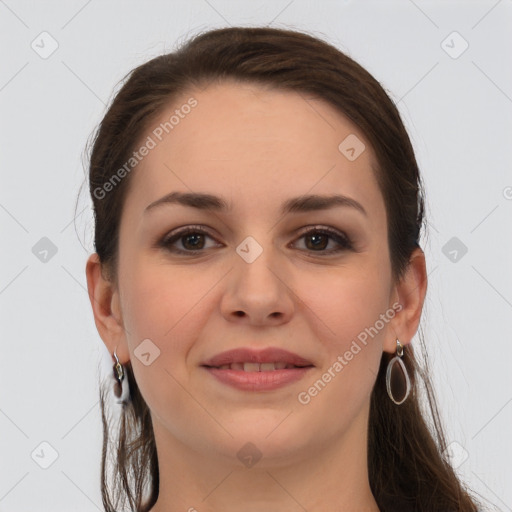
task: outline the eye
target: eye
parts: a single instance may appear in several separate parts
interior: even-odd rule
[[[319,225],[302,232],[297,240],[305,239],[306,243],[306,248],[302,250],[320,253],[327,255],[353,249],[353,245],[349,237],[342,232],[328,227],[320,226]],[[192,255],[195,252],[197,256],[206,249],[211,248],[205,246],[205,238],[214,239],[208,232],[199,226],[188,226],[188,227],[172,232],[164,237],[158,244],[167,250],[176,254]],[[335,242],[338,246],[325,251],[331,241]],[[174,245],[178,243],[181,244],[182,249]]]
[[[193,252],[200,253],[205,247],[204,239],[205,237],[213,239],[207,231],[198,226],[189,226],[176,232],[173,232],[163,238],[159,245],[174,253],[191,255]],[[174,247],[172,246],[178,241],[185,250]]]
[[[328,227],[316,226],[302,233],[298,239],[306,239],[306,250],[328,254],[337,253],[344,250],[349,250],[353,248],[352,243],[348,236],[341,232]],[[329,243],[330,239],[334,240],[338,246],[333,249],[325,250]]]

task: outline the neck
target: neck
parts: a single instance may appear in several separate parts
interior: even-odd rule
[[[212,447],[200,450],[194,449],[178,440],[154,417],[153,422],[159,462],[160,486],[158,500],[150,512],[239,512],[242,503],[245,512],[280,512],[290,510],[307,510],[311,512],[330,510],[339,510],[367,512],[380,512],[368,482],[367,455],[367,437],[360,434],[367,431],[367,411],[363,411],[361,415],[353,422],[348,431],[318,440],[314,446],[296,450],[293,454],[285,457],[263,457],[251,467],[245,467],[236,456],[238,449],[233,449],[234,456],[215,453]]]

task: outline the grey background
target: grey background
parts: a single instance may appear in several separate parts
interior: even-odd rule
[[[173,47],[189,36],[209,28],[237,25],[267,25],[304,30],[327,40],[359,61],[381,82],[397,104],[411,136],[426,185],[430,233],[421,241],[428,259],[429,286],[422,323],[429,348],[437,392],[455,466],[467,483],[503,510],[512,510],[511,465],[512,384],[511,379],[512,247],[511,226],[512,208],[511,139],[512,131],[512,72],[509,57],[512,40],[512,1],[433,2],[421,1],[250,1],[202,0],[165,2],[101,1],[36,2],[0,0],[0,46],[2,50],[0,73],[0,174],[0,223],[4,248],[0,253],[0,511],[102,511],[99,487],[101,426],[98,403],[98,372],[111,372],[111,360],[95,328],[86,288],[85,262],[92,249],[92,213],[86,187],[82,190],[75,220],[75,201],[85,176],[82,160],[85,144],[103,114],[121,78],[135,66]],[[56,51],[44,59],[52,44],[58,44]]]

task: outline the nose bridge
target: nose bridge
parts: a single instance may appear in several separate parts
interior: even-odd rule
[[[239,317],[241,312],[254,320],[262,322],[269,318],[280,317],[288,317],[291,310],[292,303],[287,286],[279,271],[280,263],[279,257],[272,243],[271,233],[265,233],[258,236],[262,243],[257,240],[255,236],[248,236],[235,248],[236,254],[233,272],[230,272],[230,285],[224,301],[224,312],[229,315],[235,315]]]
[[[279,263],[271,239],[271,234],[261,234],[257,237],[262,241],[261,245],[255,237],[251,236],[247,236],[236,248],[236,253],[239,259],[235,259],[237,268],[235,272],[240,285],[248,285],[253,292],[261,293],[262,290],[265,296],[269,296],[276,293],[279,286],[276,282],[275,268]]]

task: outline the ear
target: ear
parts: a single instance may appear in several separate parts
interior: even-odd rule
[[[396,308],[396,314],[390,322],[390,329],[395,337],[386,339],[384,346],[384,351],[394,354],[396,351],[396,338],[398,338],[403,345],[409,344],[417,331],[420,320],[427,288],[427,279],[425,255],[422,249],[418,247],[413,252],[410,257],[409,264],[401,280],[393,286],[391,294],[391,304],[399,303],[401,307]]]
[[[86,273],[89,296],[94,316],[95,323],[99,334],[113,357],[114,349],[121,364],[129,360],[129,352],[127,344],[126,333],[122,321],[121,311],[119,297],[119,293],[113,283],[109,281],[103,276],[101,263],[98,254],[94,253],[88,258],[86,266]]]

